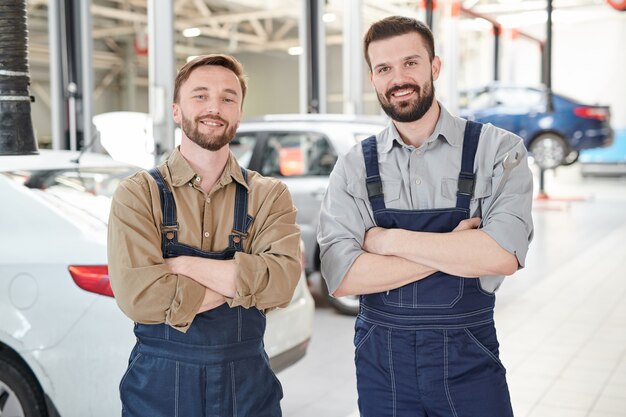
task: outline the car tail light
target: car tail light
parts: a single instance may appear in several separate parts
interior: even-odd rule
[[[603,121],[607,119],[609,115],[609,111],[605,108],[591,107],[576,107],[573,112],[578,116],[583,118],[599,120]]]
[[[95,293],[111,297],[114,297],[110,284],[107,265],[94,265],[92,266],[70,266],[69,271],[75,283],[81,288],[89,292]]]

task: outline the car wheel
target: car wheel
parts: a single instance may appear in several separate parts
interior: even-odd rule
[[[565,158],[562,164],[563,165],[565,166],[569,166],[573,164],[578,161],[580,155],[579,151],[573,150],[565,157]]]
[[[553,133],[545,133],[536,137],[532,142],[529,148],[529,150],[538,166],[543,169],[552,169],[557,167],[565,162],[571,151],[563,138],[557,134]]]
[[[354,316],[358,315],[359,309],[359,296],[350,296],[340,297],[336,298],[329,294],[328,288],[324,279],[322,277],[322,288],[323,294],[330,305],[337,311],[342,314]]]
[[[42,392],[36,380],[30,371],[21,363],[11,355],[6,355],[0,352],[0,415],[14,417],[47,417],[48,415]]]

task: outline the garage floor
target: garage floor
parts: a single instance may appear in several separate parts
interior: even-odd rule
[[[582,178],[579,164],[570,166],[546,174],[546,190],[550,198],[544,201],[536,200],[534,208],[535,236],[527,261],[527,267],[506,281],[498,292],[496,320],[501,346],[501,357],[508,370],[508,380],[516,417],[626,417],[626,178]],[[283,385],[285,397],[282,403],[285,417],[358,417],[356,398],[352,340],[354,319],[337,314],[316,297],[317,305],[314,334],[308,354],[302,361],[278,375]]]

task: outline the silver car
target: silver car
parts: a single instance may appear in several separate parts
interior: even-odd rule
[[[297,220],[301,227],[303,240],[307,251],[306,270],[311,282],[318,281],[323,295],[327,297],[330,304],[340,312],[347,314],[356,314],[358,310],[358,297],[333,298],[329,296],[323,279],[319,279],[320,263],[316,236],[322,199],[328,184],[328,178],[338,158],[360,141],[381,131],[386,125],[386,119],[381,117],[354,116],[329,114],[321,115],[287,114],[289,115],[269,115],[242,122],[231,148],[242,165],[259,172],[263,175],[277,177],[288,186],[298,211]]]

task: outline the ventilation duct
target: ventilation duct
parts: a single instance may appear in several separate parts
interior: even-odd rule
[[[31,102],[35,99],[29,95],[28,87],[30,83],[28,63],[28,50],[26,0],[0,0],[0,155],[15,155],[38,154],[37,144],[34,134],[31,116]]]

